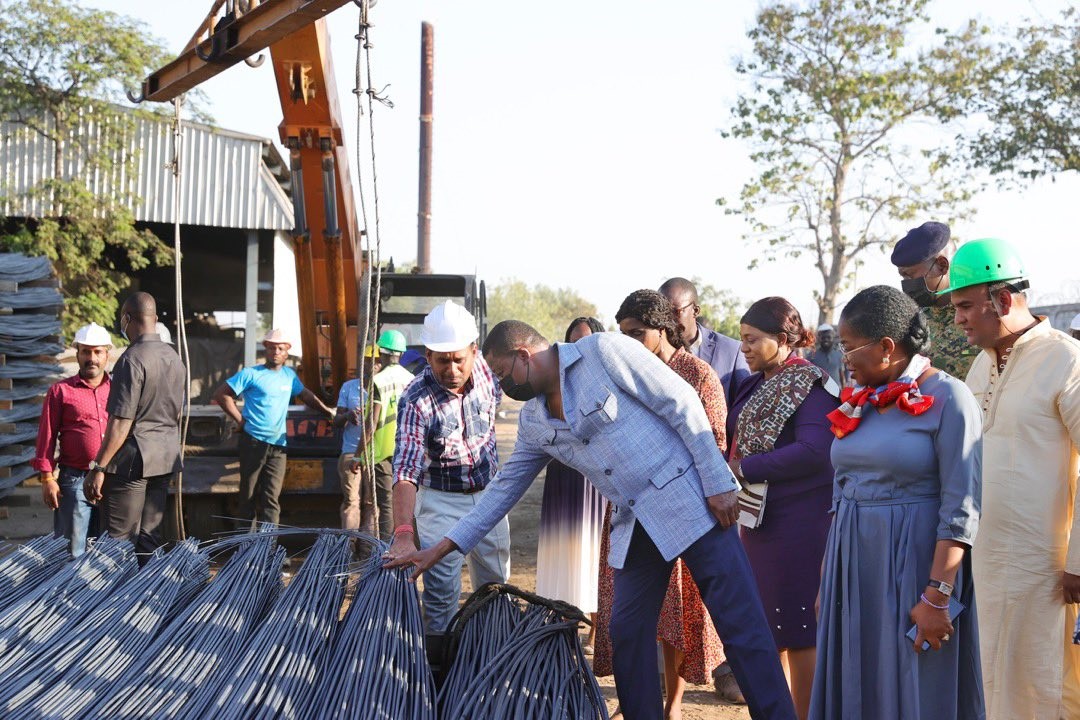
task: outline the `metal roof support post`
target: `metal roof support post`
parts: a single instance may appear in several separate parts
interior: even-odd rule
[[[255,365],[257,352],[257,335],[259,327],[258,318],[258,276],[259,254],[259,234],[257,230],[249,229],[247,235],[247,246],[245,288],[245,326],[244,349],[244,366],[250,367]]]

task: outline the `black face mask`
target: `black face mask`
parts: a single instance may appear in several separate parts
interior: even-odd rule
[[[500,379],[500,385],[504,394],[512,399],[523,402],[535,398],[538,394],[529,380],[531,370],[527,364],[527,375],[526,380],[522,383],[516,383],[513,379],[512,373],[516,362],[516,355],[509,373]]]
[[[934,307],[938,304],[939,298],[934,292],[929,290],[924,277],[910,279],[903,279],[901,283],[901,288],[903,292],[914,300],[918,306],[926,308],[930,307]]]

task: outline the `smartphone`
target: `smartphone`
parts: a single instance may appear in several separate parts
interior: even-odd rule
[[[949,608],[948,610],[950,622],[954,622],[956,618],[966,607],[950,595],[949,602]],[[913,625],[905,635],[914,643],[917,636],[917,626]],[[932,648],[928,641],[924,640],[922,647],[923,652]]]

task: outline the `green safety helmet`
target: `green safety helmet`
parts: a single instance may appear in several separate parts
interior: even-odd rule
[[[944,294],[976,285],[1016,281],[1026,278],[1026,274],[1021,256],[1012,244],[1002,239],[988,238],[970,241],[959,248],[950,263],[949,288],[937,294]]]
[[[397,330],[390,329],[382,332],[379,337],[377,343],[378,347],[384,350],[396,353],[403,353],[407,350],[406,339],[403,333]]]

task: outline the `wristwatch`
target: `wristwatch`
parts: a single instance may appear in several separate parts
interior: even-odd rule
[[[91,474],[97,471],[105,472],[104,467],[98,464],[96,460],[92,460],[89,464],[88,469],[88,474]]]
[[[931,579],[928,583],[928,587],[938,590],[939,592],[947,597],[951,597],[954,590],[954,586],[944,581],[940,581]]]

